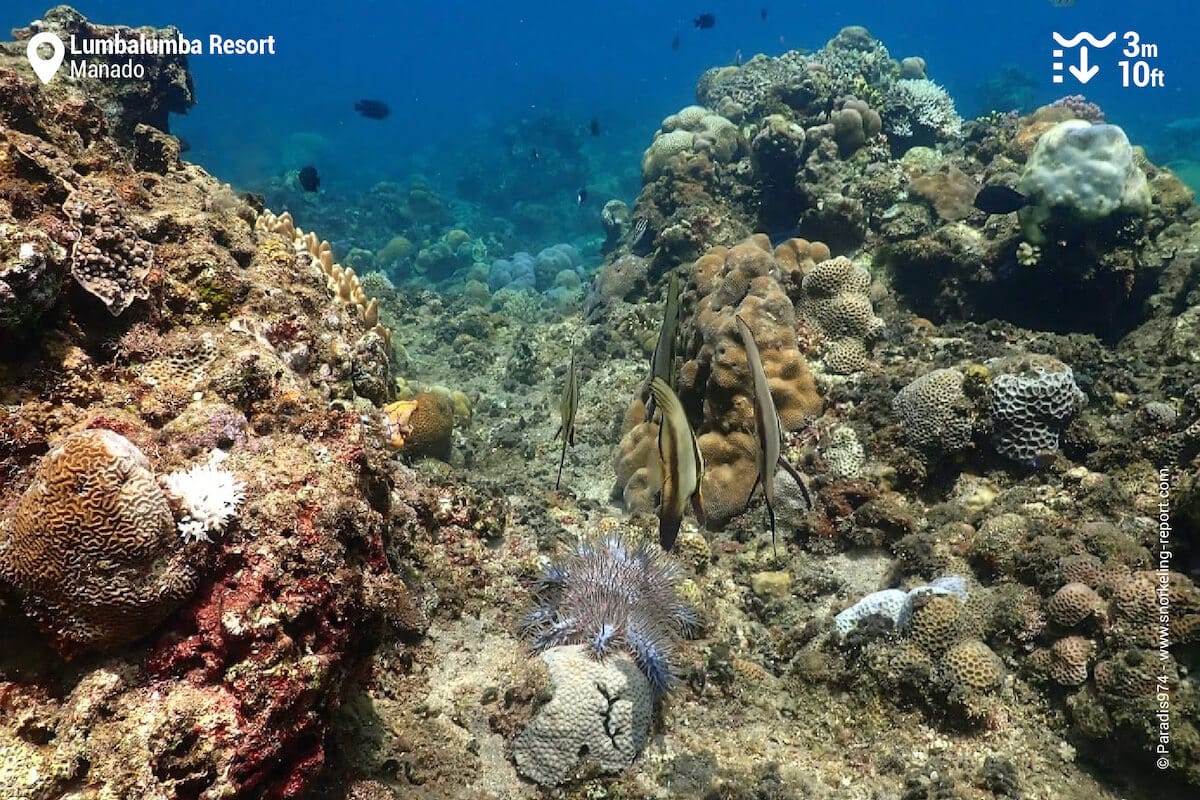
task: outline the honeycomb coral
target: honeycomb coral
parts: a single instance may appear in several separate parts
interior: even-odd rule
[[[1082,583],[1075,582],[1064,585],[1046,602],[1046,616],[1052,622],[1066,628],[1072,627],[1095,615],[1101,618],[1105,613],[1105,604],[1098,594],[1090,587]]]
[[[109,430],[88,430],[70,435],[44,457],[13,515],[0,532],[0,581],[18,591],[25,611],[48,633],[63,653],[108,647],[132,641],[147,633],[191,595],[198,581],[197,569],[188,559],[189,550],[180,545],[166,496],[159,487],[144,455],[127,439]]]
[[[904,387],[893,400],[892,408],[903,424],[905,437],[911,446],[938,457],[959,451],[970,445],[976,418],[975,410],[963,391],[964,375],[956,369],[939,369],[919,377]]]
[[[990,384],[991,415],[993,424],[993,443],[999,453],[1023,464],[1036,465],[1041,457],[1058,451],[1060,432],[1074,415],[1086,405],[1087,398],[1075,383],[1071,368],[1051,356],[1031,355],[989,364],[993,377]]]
[[[1002,661],[985,643],[976,639],[969,639],[961,642],[952,647],[943,658],[942,667],[945,677],[949,683],[978,691],[989,691],[998,688],[1004,680],[1005,671]]]
[[[909,628],[909,635],[913,642],[930,654],[936,655],[946,652],[963,638],[965,626],[960,618],[963,613],[963,603],[957,596],[950,594],[933,594],[924,596],[915,601]]]
[[[571,780],[586,762],[601,772],[618,772],[629,766],[645,745],[652,715],[652,693],[645,677],[627,656],[618,653],[600,663],[589,656],[584,645],[554,647],[540,655],[549,672],[554,694],[513,742],[513,754],[519,773],[541,785],[556,785]]]
[[[1095,652],[1095,644],[1090,640],[1080,636],[1070,636],[1057,641],[1048,649],[1036,651],[1030,656],[1027,663],[1034,673],[1049,679],[1062,686],[1079,686],[1087,680],[1089,664]]]
[[[868,364],[870,343],[882,333],[884,322],[874,314],[868,291],[871,280],[869,272],[843,257],[836,257],[819,264],[803,278],[801,306],[806,323],[825,338],[825,361],[827,369],[837,374],[846,374],[863,369]]]
[[[693,263],[684,300],[686,309],[681,327],[681,350],[684,361],[680,369],[677,390],[698,439],[706,467],[703,486],[706,515],[711,525],[720,526],[742,511],[756,478],[753,404],[751,400],[751,377],[735,318],[739,314],[750,327],[758,347],[782,427],[789,431],[798,429],[822,409],[814,379],[797,347],[794,309],[779,280],[780,270],[765,236],[756,236],[732,248],[717,247]],[[625,433],[618,451],[619,478],[618,493],[629,494],[629,479],[641,472],[646,488],[655,485],[657,467],[632,457],[638,451],[653,460],[657,454],[644,444],[653,432],[654,424],[640,423],[636,408],[626,414]],[[630,506],[633,510],[652,510],[653,505]]]

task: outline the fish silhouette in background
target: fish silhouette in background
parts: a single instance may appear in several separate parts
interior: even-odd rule
[[[375,120],[382,120],[387,118],[390,114],[390,109],[387,104],[381,101],[372,99],[359,99],[354,106],[354,110],[364,117]]]

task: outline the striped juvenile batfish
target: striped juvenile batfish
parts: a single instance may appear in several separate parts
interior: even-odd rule
[[[749,326],[740,315],[735,315],[752,380],[753,399],[757,445],[756,463],[758,474],[746,502],[747,508],[757,488],[761,485],[768,512],[774,551],[776,540],[776,526],[774,510],[774,485],[777,466],[782,465],[797,482],[810,509],[812,502],[806,484],[794,467],[782,457],[783,432],[770,390],[758,347]]]
[[[678,273],[672,271],[669,280],[664,307],[664,313],[659,335],[651,360],[651,378],[659,377],[674,388],[674,367],[675,347],[679,320],[681,287]],[[655,401],[652,395],[646,403],[646,422],[651,421],[655,408]]]
[[[690,501],[698,524],[704,526],[704,517],[701,484],[703,476],[703,458],[681,403],[672,389],[662,378],[654,377],[651,381],[652,396],[661,413],[658,443],[662,472],[662,488],[659,515],[659,530],[660,544],[664,550],[671,550],[678,534],[686,507]]]
[[[563,389],[560,406],[560,425],[556,433],[555,438],[562,434],[563,441],[555,488],[557,492],[560,485],[563,466],[568,445],[574,447],[575,437],[575,416],[579,400],[579,387],[575,356],[572,352],[565,384]]]

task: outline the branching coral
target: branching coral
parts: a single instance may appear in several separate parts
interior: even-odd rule
[[[210,541],[209,535],[222,532],[235,514],[245,497],[245,486],[233,473],[218,466],[224,455],[221,451],[215,451],[208,462],[185,471],[174,472],[162,477],[161,482],[168,495],[179,505],[181,512],[178,522],[179,533],[185,541]]]

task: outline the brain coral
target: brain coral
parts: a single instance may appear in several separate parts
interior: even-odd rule
[[[863,369],[869,361],[869,345],[883,332],[884,322],[874,314],[868,290],[871,280],[869,272],[840,256],[819,264],[803,278],[801,303],[805,320],[825,338],[825,364],[830,371],[837,374],[846,374]]]
[[[822,403],[796,340],[795,311],[780,281],[786,279],[789,266],[798,266],[796,247],[784,244],[773,253],[767,237],[758,235],[731,248],[717,247],[693,263],[684,299],[686,307],[681,328],[681,350],[684,361],[679,371],[677,391],[697,434],[706,467],[703,486],[706,516],[712,525],[720,526],[742,511],[756,478],[753,405],[751,398],[751,378],[735,319],[739,314],[750,327],[758,346],[781,424],[786,431],[796,430],[821,411]],[[632,478],[642,470],[645,485],[653,487],[656,451],[645,443],[653,443],[655,423],[645,423],[641,398],[626,416],[626,429],[617,457],[620,477]],[[634,510],[653,511],[653,497],[642,494],[635,498]],[[639,450],[652,460],[646,464],[633,457]],[[629,499],[626,482],[617,487]],[[804,252],[816,246],[805,243]]]
[[[42,458],[31,484],[0,531],[0,582],[12,587],[21,597],[24,610],[50,635],[61,652],[70,653],[128,643],[147,633],[191,595],[198,581],[195,551],[181,545],[167,499],[157,483],[144,454],[127,439],[109,430],[89,430],[71,434]]]
[[[648,736],[653,707],[653,696],[647,680],[627,655],[617,654],[602,663],[590,657],[584,645],[553,647],[540,655],[549,675],[554,694],[513,742],[513,754],[519,773],[541,785],[556,785],[571,780],[585,763],[602,772],[618,772],[629,766],[644,746]]]
[[[1072,370],[1056,358],[1042,355],[1030,355],[988,364],[994,376],[990,384],[991,415],[993,426],[993,443],[1000,454],[1024,464],[1036,464],[1041,456],[1058,451],[1060,431],[1086,403],[1087,397],[1075,383]]]
[[[410,455],[418,457],[432,457],[445,461],[450,459],[455,417],[454,400],[448,391],[427,391],[417,395],[411,400],[398,401],[383,408],[383,421],[390,438],[390,444]]]

